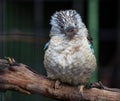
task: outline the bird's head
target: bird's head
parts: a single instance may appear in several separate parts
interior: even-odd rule
[[[51,22],[50,23],[52,27],[51,30],[51,35],[57,35],[62,34],[69,37],[73,37],[74,35],[78,34],[78,32],[84,25],[82,22],[80,15],[74,10],[64,10],[66,11],[61,11],[54,13],[51,19]]]

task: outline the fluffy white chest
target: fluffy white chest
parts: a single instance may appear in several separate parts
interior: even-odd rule
[[[48,49],[46,51],[44,59],[45,69],[46,67],[48,77],[52,79],[59,79],[60,81],[75,85],[82,84],[83,84],[87,83],[92,73],[95,69],[96,65],[96,61],[94,56],[92,52],[91,51],[90,47],[86,38],[82,38],[78,37],[74,39],[70,40],[66,40],[58,37],[59,36],[53,36],[51,40]]]

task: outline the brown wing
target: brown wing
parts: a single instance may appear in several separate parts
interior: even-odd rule
[[[87,38],[91,45],[92,43],[93,45],[93,40],[91,36],[90,35],[89,33],[87,37]]]

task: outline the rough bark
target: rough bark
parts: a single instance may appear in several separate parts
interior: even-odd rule
[[[0,59],[0,91],[6,91],[8,90],[15,91],[27,94],[37,94],[41,95],[55,99],[69,101],[77,101],[81,100],[86,101],[120,101],[120,92],[114,92],[106,90],[95,88],[88,89],[84,89],[82,97],[80,93],[78,87],[75,87],[64,84],[61,84],[59,88],[57,89],[54,88],[55,81],[51,80],[44,76],[37,74],[30,70],[28,66],[25,65],[20,63],[14,64],[13,65],[9,64],[9,62],[3,59]]]

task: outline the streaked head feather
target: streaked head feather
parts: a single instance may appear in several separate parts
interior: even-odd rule
[[[62,10],[58,12],[55,12],[51,18],[51,20],[50,24],[52,25],[51,33],[54,33],[55,31],[56,34],[61,33],[65,32],[63,30],[65,29],[70,25],[78,29],[78,30],[82,28],[84,25],[80,16],[75,10],[63,10],[65,11]]]

